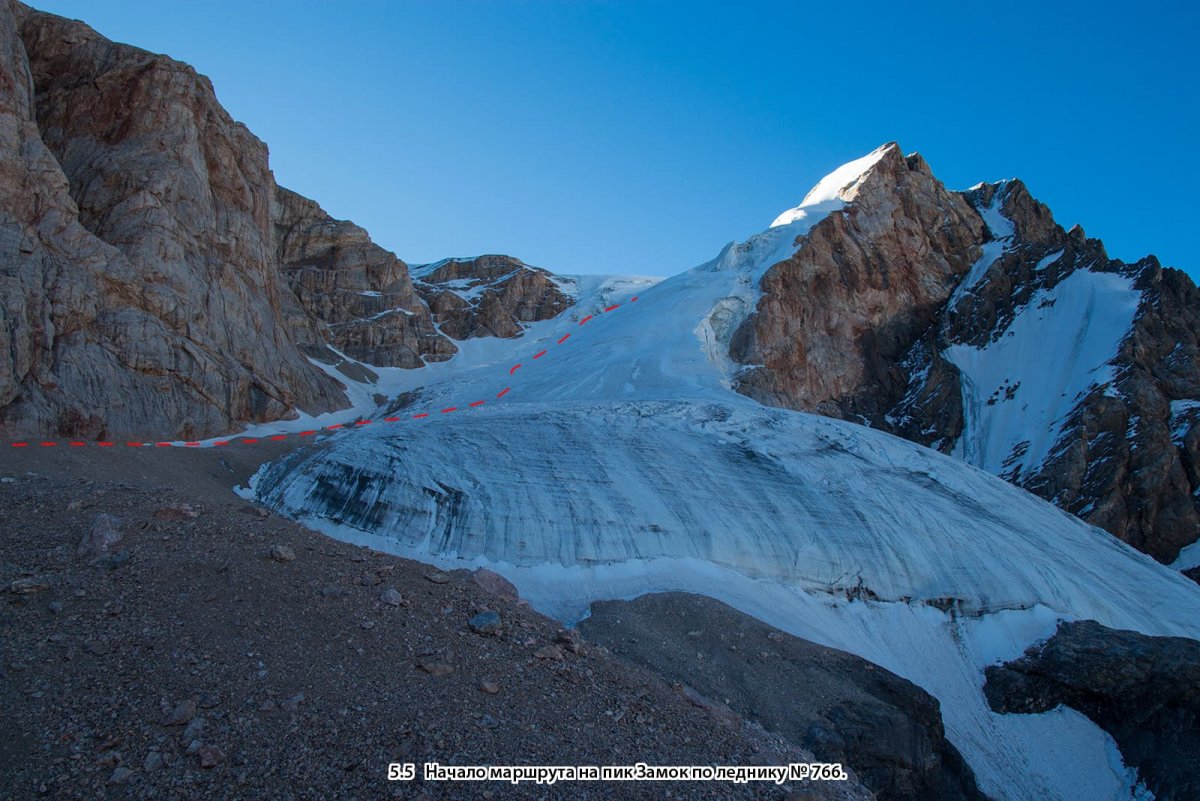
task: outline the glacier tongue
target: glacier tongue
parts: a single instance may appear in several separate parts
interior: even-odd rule
[[[1185,633],[1193,624],[1200,602],[1188,580],[1094,528],[1012,486],[929,450],[843,422],[740,402],[635,402],[496,405],[462,415],[348,435],[265,468],[254,486],[259,498],[294,515],[382,536],[407,553],[522,567],[617,564],[631,560],[696,558],[746,575],[810,590],[890,601],[929,602],[971,614],[1044,605],[1066,615],[1082,615],[1123,627],[1159,627],[1163,633]],[[1152,575],[1163,585],[1159,592],[1113,593],[1113,587],[1137,587]],[[1175,609],[1162,609],[1163,592],[1181,596]]]

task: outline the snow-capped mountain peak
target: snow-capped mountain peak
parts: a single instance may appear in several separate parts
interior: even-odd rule
[[[899,151],[898,145],[893,141],[879,147],[867,155],[843,164],[820,180],[805,196],[800,204],[779,214],[771,224],[771,228],[790,224],[818,213],[823,216],[829,212],[838,210],[853,199],[856,189],[862,180],[883,157],[891,151]]]

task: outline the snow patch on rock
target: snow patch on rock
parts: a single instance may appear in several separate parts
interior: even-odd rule
[[[959,344],[948,347],[942,354],[962,371],[964,430],[953,453],[976,467],[1014,480],[1035,473],[1053,448],[1072,409],[1093,389],[1110,383],[1114,376],[1110,363],[1131,328],[1141,297],[1130,278],[1118,274],[1077,270],[1052,288],[1038,291],[997,339],[981,347]]]
[[[854,191],[858,184],[883,157],[889,151],[898,148],[894,143],[888,143],[878,148],[867,155],[844,164],[820,180],[806,195],[799,205],[782,213],[772,222],[771,227],[784,226],[813,217],[822,217],[832,211],[840,209],[848,202],[853,199]]]

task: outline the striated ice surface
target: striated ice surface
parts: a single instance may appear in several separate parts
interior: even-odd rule
[[[661,402],[516,404],[348,434],[270,465],[255,479],[257,497],[294,515],[378,535],[405,552],[522,567],[615,564],[631,560],[695,558],[759,579],[889,601],[929,601],[970,613],[1045,606],[1065,614],[1085,614],[1115,624],[1183,633],[1199,619],[1200,599],[1190,582],[1114,538],[1005,482],[890,436],[839,421],[744,403]],[[1152,579],[1162,585],[1157,592],[1114,593],[1113,587],[1134,586]],[[1179,595],[1176,604],[1164,605],[1164,595]]]

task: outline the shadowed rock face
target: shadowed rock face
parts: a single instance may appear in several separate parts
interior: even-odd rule
[[[314,414],[346,405],[341,386],[308,361],[345,362],[330,349],[372,364],[410,368],[451,357],[458,348],[436,328],[403,263],[352,223],[332,219],[316,203],[275,185],[264,144],[222,110],[207,79],[182,62],[106,40],[85,25],[0,0],[0,153],[0,423],[6,438],[39,435],[81,438],[195,438],[293,415],[297,408]],[[503,294],[519,318],[538,319],[547,303],[522,301],[518,281]]]
[[[1195,757],[1200,751],[1200,642],[1184,638],[1150,637],[1134,632],[1109,629],[1093,621],[1061,623],[1057,633],[1046,642],[1030,648],[1021,658],[1002,666],[987,667],[984,692],[993,710],[1002,713],[1034,714],[1047,711],[1061,704],[1073,707],[1107,731],[1119,745],[1126,764],[1136,767],[1141,779],[1160,801],[1200,798],[1200,764]]]
[[[281,315],[287,290],[278,278],[271,211],[273,187],[265,146],[218,105],[209,82],[184,63],[105,40],[85,25],[0,1],[0,333],[0,420],[5,436],[35,434],[86,438],[122,435],[198,437],[227,430],[242,422],[279,419],[300,406],[316,413],[345,404],[339,385],[311,365],[289,339]]]
[[[1162,562],[1173,562],[1181,548],[1200,537],[1200,518],[1195,493],[1200,487],[1198,460],[1200,407],[1192,408],[1186,402],[1200,397],[1200,292],[1183,272],[1162,268],[1152,256],[1131,265],[1108,258],[1101,241],[1087,238],[1079,227],[1065,231],[1054,223],[1049,210],[1032,198],[1022,183],[1014,181],[965,193],[976,207],[986,207],[993,193],[1003,193],[1003,214],[1013,221],[1014,236],[1006,252],[952,314],[944,314],[937,341],[941,347],[960,342],[981,346],[1004,337],[1015,315],[1038,302],[1039,293],[1057,287],[1080,271],[1124,276],[1140,295],[1130,331],[1112,359],[1114,380],[1095,386],[1071,408],[1047,460],[1031,469],[1000,474],[1008,479],[1111,533]],[[1069,343],[1049,341],[1046,348],[1066,348]],[[1023,396],[1018,387],[1009,403],[1021,403]]]
[[[845,198],[849,204],[814,226],[795,255],[769,269],[760,282],[761,299],[731,340],[730,357],[746,366],[734,377],[736,389],[763,402],[862,422],[945,452],[960,448],[967,430],[963,375],[946,353],[956,347],[987,348],[1012,335],[1013,322],[1078,273],[1107,274],[1128,281],[1138,300],[1129,331],[1112,357],[1111,379],[1100,379],[1072,402],[1060,420],[1017,419],[1016,430],[1055,424],[1047,457],[1034,464],[1021,464],[1023,443],[1017,443],[1002,465],[978,464],[1072,512],[1164,562],[1173,561],[1181,547],[1200,538],[1200,428],[1200,292],[1183,272],[1161,268],[1153,256],[1131,265],[1108,258],[1100,241],[1087,238],[1079,227],[1065,232],[1019,181],[985,184],[963,193],[946,191],[917,154],[905,159],[894,145]],[[980,388],[988,403],[1028,408],[1030,387],[1019,387],[1023,369],[1032,383],[1055,380],[1056,375],[1040,375],[1027,363],[1015,363],[1009,384]],[[1045,341],[1046,351],[1071,348],[1068,319],[1062,333]],[[1007,235],[1000,237],[985,220],[998,218]],[[1090,281],[1072,283],[1073,291],[1090,292]]]
[[[273,210],[280,268],[305,313],[291,315],[296,341],[307,349],[320,352],[327,341],[353,359],[380,366],[421,367],[426,360],[441,361],[451,357],[458,349],[435,329],[429,310],[416,293],[404,262],[371,241],[366,231],[350,222],[332,219],[317,203],[281,187],[276,187]],[[305,318],[309,315],[326,324],[314,327]]]
[[[579,628],[586,638],[709,699],[723,700],[730,708],[812,752],[820,760],[842,762],[881,800],[906,799],[928,801],[987,798],[977,789],[974,776],[954,746],[945,739],[938,701],[916,685],[856,656],[787,635],[708,597],[679,593],[645,595],[635,600],[596,603]]]
[[[486,255],[471,259],[453,259],[420,268],[417,288],[429,306],[442,332],[458,340],[489,336],[508,338],[519,336],[524,330],[522,324],[550,319],[560,314],[572,305],[572,299],[564,293],[549,272],[527,265],[515,258],[499,255]]]

